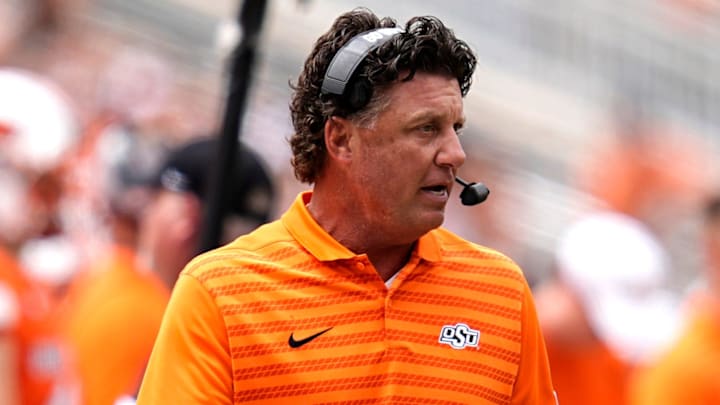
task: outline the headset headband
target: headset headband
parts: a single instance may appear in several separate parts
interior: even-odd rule
[[[321,91],[324,94],[331,94],[342,95],[355,70],[367,55],[367,54],[381,45],[399,33],[403,31],[401,28],[396,27],[394,28],[381,28],[364,32],[354,37],[338,51],[331,61],[327,70],[322,84]]]

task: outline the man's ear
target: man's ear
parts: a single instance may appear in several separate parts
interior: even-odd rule
[[[350,158],[352,153],[350,142],[352,135],[352,124],[345,118],[333,116],[326,121],[324,131],[324,138],[328,154],[333,158],[339,160],[346,160]]]

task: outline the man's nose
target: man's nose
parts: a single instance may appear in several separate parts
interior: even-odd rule
[[[449,166],[455,170],[464,164],[466,157],[463,147],[457,134],[454,129],[444,134],[442,138],[442,142],[439,150],[436,156],[436,164],[439,166]]]

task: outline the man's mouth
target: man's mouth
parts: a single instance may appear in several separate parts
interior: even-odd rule
[[[435,185],[433,186],[423,187],[422,190],[429,193],[439,196],[444,196],[448,195],[449,192],[447,186],[443,185]]]

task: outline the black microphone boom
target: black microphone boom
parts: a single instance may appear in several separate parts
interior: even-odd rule
[[[217,157],[213,162],[209,162],[212,166],[209,175],[209,195],[203,218],[203,226],[201,230],[199,252],[203,252],[219,246],[222,241],[222,225],[228,211],[228,202],[230,197],[226,191],[230,189],[226,184],[231,178],[226,174],[231,172],[234,165],[241,165],[243,162],[235,162],[236,151],[238,147],[247,100],[247,96],[253,76],[255,58],[265,14],[267,0],[245,0],[241,4],[237,20],[238,25],[242,30],[240,39],[229,57],[228,82],[225,107],[222,123],[222,129],[219,135]]]
[[[468,183],[460,178],[455,176],[455,180],[464,187],[460,194],[461,201],[463,205],[469,206],[476,205],[485,201],[489,195],[490,191],[483,183]]]

